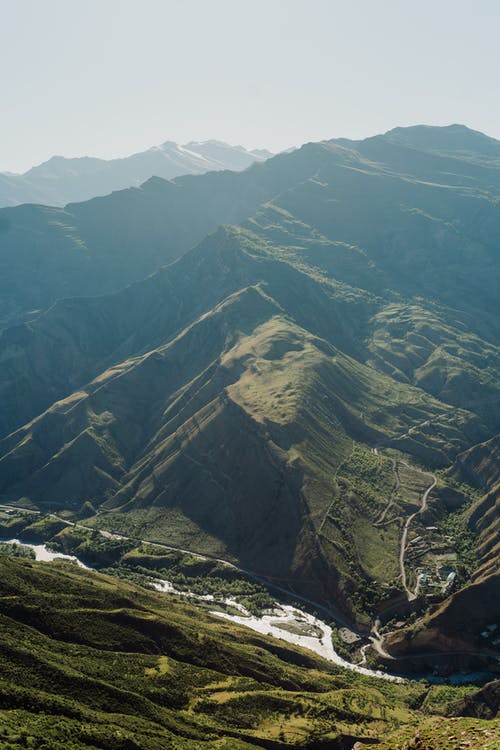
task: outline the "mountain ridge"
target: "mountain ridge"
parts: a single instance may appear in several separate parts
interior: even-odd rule
[[[182,146],[172,141],[166,141],[160,145],[131,155],[107,160],[95,157],[65,157],[56,155],[21,174],[0,173],[0,207],[31,203],[63,207],[69,203],[83,201],[118,190],[139,185],[155,174],[168,180],[187,173],[198,174],[215,170],[243,170],[256,161],[262,161],[273,155],[265,150],[248,150],[241,146],[232,146],[221,141],[210,140],[198,142],[193,141]]]
[[[127,298],[115,308],[123,330],[112,347],[107,340],[102,351],[117,350],[107,368],[96,361],[94,379],[87,383],[77,358],[73,386],[71,370],[59,400],[37,417],[38,404],[30,406],[35,419],[4,438],[1,444],[0,475],[4,500],[29,502],[53,509],[63,506],[76,511],[85,501],[101,508],[96,521],[119,533],[133,527],[136,535],[227,556],[262,575],[294,580],[300,591],[302,580],[319,597],[335,598],[338,608],[355,617],[349,601],[356,588],[356,576],[370,576],[373,563],[345,560],[346,541],[357,550],[359,543],[345,524],[359,518],[373,519],[382,508],[357,499],[355,505],[331,482],[355,445],[392,443],[421,459],[445,465],[471,440],[489,434],[476,415],[447,406],[408,383],[398,382],[353,358],[361,356],[356,330],[366,325],[375,302],[363,293],[321,278],[279,256],[246,229],[225,227],[153,277],[114,296],[81,303],[95,308]],[[131,336],[136,312],[148,310],[133,302],[133,294],[144,300],[144,292],[151,305],[153,327],[142,318],[140,338]],[[433,420],[438,414],[448,415],[451,423],[442,422],[439,436],[427,430],[400,438],[417,424]],[[99,313],[89,329],[99,342],[102,330],[113,331],[112,319]],[[179,292],[189,295],[192,288],[199,289],[199,316],[180,303]],[[176,289],[176,297],[164,305],[161,289]],[[18,390],[21,381],[4,367],[4,374]],[[65,336],[71,336],[72,324],[65,311]],[[53,365],[64,373],[56,346]],[[24,327],[37,340],[36,322]],[[184,321],[172,312],[185,308]],[[49,365],[47,383],[55,384]],[[58,315],[57,305],[44,316]],[[40,367],[32,367],[38,383]],[[316,317],[321,303],[324,319]]]
[[[431,571],[447,567],[440,561],[453,558],[461,588],[474,573],[466,542],[483,531],[465,517],[475,490],[449,469],[476,444],[487,445],[498,431],[500,339],[497,316],[500,169],[493,162],[421,152],[381,140],[360,147],[328,142],[309,145],[238,173],[216,172],[169,181],[153,177],[141,187],[72,206],[65,212],[22,207],[1,212],[13,225],[2,237],[6,256],[14,260],[21,247],[29,269],[36,249],[46,263],[58,237],[60,259],[73,247],[77,273],[92,260],[88,285],[131,261],[139,269],[166,261],[156,273],[121,290],[92,297],[69,298],[0,333],[0,392],[3,397],[0,454],[0,483],[4,500],[77,515],[87,503],[99,511],[89,522],[107,530],[224,556],[334,605],[365,631],[373,615],[390,606],[418,606],[423,555]],[[447,589],[440,579],[434,583],[439,602]],[[48,299],[58,295],[54,284],[44,289]],[[442,182],[451,162],[461,165]],[[455,525],[452,535],[444,524],[450,516]],[[54,262],[64,281],[68,269]],[[113,278],[119,289],[125,277]]]

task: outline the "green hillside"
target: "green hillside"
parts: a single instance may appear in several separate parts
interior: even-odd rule
[[[435,750],[445,750],[451,733],[473,750],[494,750],[499,723],[487,709],[488,690],[493,693],[495,684],[479,693],[473,688],[434,688],[418,683],[397,685],[340,671],[312,654],[221,621],[170,596],[155,594],[110,577],[84,571],[70,564],[38,563],[0,556],[0,613],[2,658],[0,662],[0,747],[19,748],[131,750],[219,748],[352,748],[355,742],[374,743],[382,750],[395,750],[418,735],[432,739]],[[461,715],[474,718],[445,718]]]
[[[60,401],[3,440],[0,478],[5,501],[29,503],[51,510],[77,511],[88,500],[101,511],[95,522],[104,528],[226,557],[256,573],[293,584],[366,624],[367,614],[397,586],[398,515],[389,527],[373,525],[386,506],[393,479],[387,458],[371,455],[372,446],[386,444],[414,455],[414,460],[445,466],[473,440],[488,435],[488,421],[470,411],[456,409],[411,384],[412,377],[391,377],[373,366],[370,352],[358,339],[382,313],[370,318],[370,312],[386,308],[379,298],[318,274],[291,258],[276,256],[277,249],[246,229],[220,230],[188,255],[153,278],[111,298],[82,303],[64,324],[64,336],[77,324],[87,335],[85,357],[98,372],[110,356],[88,356],[94,341],[101,347],[113,336],[117,363],[103,370],[87,385],[88,370],[80,369],[79,353],[72,350],[74,339],[47,352],[43,341],[61,310],[54,308],[31,325],[21,363],[41,346],[52,393],[56,362],[60,379],[81,378],[77,391],[66,397],[69,383],[63,381]],[[172,321],[173,300],[160,297],[162,289],[175,289],[176,303],[197,284],[198,310],[218,296],[222,301],[182,328],[178,323],[191,320],[196,307],[183,306]],[[21,409],[32,406],[24,393],[36,393],[24,372],[10,381],[22,400]],[[70,357],[73,370],[60,370],[60,348]],[[92,306],[92,328],[77,312]],[[142,318],[141,336],[128,334],[140,314]],[[373,487],[373,472],[387,472],[379,487]],[[401,514],[414,505],[402,496]],[[160,335],[168,342],[140,354],[158,341]],[[147,293],[149,302],[141,308],[139,301]]]

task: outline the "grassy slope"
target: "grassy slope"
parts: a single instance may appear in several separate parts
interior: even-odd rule
[[[440,430],[424,429],[398,442],[402,448],[425,460],[445,465],[470,438],[485,435],[487,428],[472,414],[453,409],[411,385],[409,378],[397,380],[362,363],[357,332],[362,330],[373,302],[369,294],[343,286],[286,256],[282,258],[250,229],[219,231],[196,251],[145,284],[171,289],[189,265],[195,281],[203,280],[206,301],[221,297],[225,300],[180,330],[175,325],[193,318],[193,309],[172,319],[173,299],[159,305],[159,291],[148,304],[140,341],[130,336],[145,285],[134,286],[125,295],[138,301],[126,308],[105,297],[92,335],[97,342],[103,325],[118,345],[114,358],[135,354],[99,374],[94,381],[5,439],[0,467],[5,497],[75,509],[89,499],[96,507],[107,499],[98,523],[130,534],[228,557],[259,573],[293,580],[319,598],[340,599],[339,606],[351,612],[357,588],[379,578],[394,578],[398,527],[378,531],[372,525],[387,498],[390,475],[372,495],[366,492],[374,477],[363,473],[369,453],[360,443],[373,445],[406,433],[416,423],[431,422],[441,414]],[[157,342],[159,322],[169,342],[137,357],[137,347]],[[191,293],[191,278],[176,289],[176,300]],[[371,607],[367,599],[355,602],[358,612]],[[31,350],[40,344],[36,331],[29,341]],[[353,446],[365,459],[352,461]],[[244,288],[226,296],[239,283]]]
[[[306,273],[269,258],[261,243],[246,232],[226,231],[223,239],[248,278],[265,273],[266,283],[240,291],[190,325],[165,346],[107,370],[85,388],[7,438],[1,463],[6,497],[22,497],[45,506],[79,508],[87,499],[97,506],[108,497],[96,522],[107,528],[229,558],[258,573],[293,580],[314,596],[335,600],[342,592],[338,606],[350,610],[355,589],[391,564],[386,543],[390,536],[393,565],[397,546],[395,531],[377,533],[370,525],[384,505],[390,477],[374,496],[367,495],[362,462],[346,466],[357,500],[338,488],[334,478],[360,441],[375,444],[406,432],[414,424],[452,411],[422,391],[370,369],[294,321],[290,316],[352,349],[349,331],[328,331],[345,305],[344,295]],[[439,435],[429,434],[412,440],[416,452],[446,464],[445,445],[464,446],[463,433],[450,422]],[[308,305],[308,295],[317,301],[324,297],[325,318],[318,323]],[[220,252],[220,234],[202,252]],[[357,608],[366,609],[366,602],[358,602]]]
[[[413,737],[419,726],[421,732],[434,732],[436,749],[450,732],[472,741],[471,749],[492,749],[497,723],[472,719],[448,720],[434,714],[448,711],[448,704],[470,694],[470,690],[431,690],[417,683],[394,685],[341,672],[307,653],[216,620],[184,604],[102,575],[85,572],[66,564],[43,564],[0,557],[0,701],[0,747],[46,747],[55,750],[78,748],[102,748],[113,750],[184,748],[309,747],[322,747],[321,743],[342,736],[378,738],[381,749],[400,747],[404,737]]]

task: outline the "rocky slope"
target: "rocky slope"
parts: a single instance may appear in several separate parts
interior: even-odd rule
[[[500,481],[500,435],[496,435],[489,440],[474,446],[457,456],[453,469],[453,474],[461,481],[467,482],[483,490],[493,489]]]
[[[452,708],[454,715],[465,716],[470,716],[489,719],[500,718],[500,679],[487,685],[475,693],[457,702]]]

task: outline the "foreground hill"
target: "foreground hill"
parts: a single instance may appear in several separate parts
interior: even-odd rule
[[[182,146],[168,140],[161,145],[127,157],[108,160],[90,157],[70,158],[56,156],[22,174],[0,173],[0,207],[12,206],[24,203],[33,203],[55,206],[63,206],[71,202],[83,201],[118,190],[139,185],[154,175],[166,179],[171,179],[184,174],[199,174],[216,170],[244,170],[253,163],[270,157],[271,153],[261,150],[250,151],[240,146],[234,146],[218,141],[192,142]]]
[[[494,683],[478,693],[473,689],[430,688],[418,683],[398,685],[343,672],[310,653],[216,619],[207,612],[123,582],[65,564],[24,561],[0,556],[0,741],[3,747],[49,747],[53,750],[88,748],[123,750],[244,748],[323,748],[331,750],[351,750],[357,742],[392,750],[418,737],[431,740],[434,750],[450,748],[450,735],[474,750],[494,750],[499,725],[490,701],[498,687]]]

